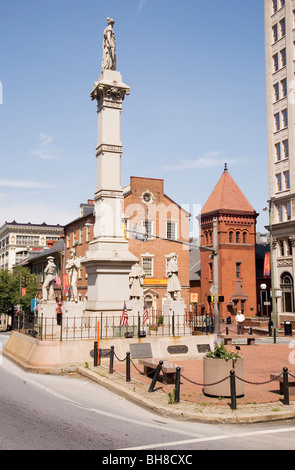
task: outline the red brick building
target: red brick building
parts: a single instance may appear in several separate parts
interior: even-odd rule
[[[131,177],[130,184],[124,189],[123,216],[122,224],[125,231],[125,235],[129,240],[129,251],[137,257],[146,274],[144,285],[144,294],[146,298],[148,308],[159,312],[162,308],[162,304],[167,291],[167,264],[170,253],[174,252],[178,255],[179,277],[182,288],[182,297],[189,310],[189,246],[180,242],[189,243],[189,214],[164,193],[164,181],[160,179],[154,179],[139,177]],[[89,200],[87,204],[81,204],[81,213],[79,217],[65,226],[65,265],[70,256],[70,249],[75,247],[77,256],[83,257],[89,248],[89,242],[93,240],[93,228],[95,220],[94,215],[94,201]],[[79,292],[83,300],[87,291],[87,281],[86,268],[81,266],[77,284]],[[132,238],[136,235],[132,233],[134,228],[140,231],[146,231],[147,235],[146,241]]]
[[[218,227],[219,284],[219,294],[224,296],[224,302],[219,305],[221,319],[233,314],[240,310],[244,311],[245,316],[252,316],[256,314],[256,277],[255,254],[256,232],[256,219],[258,215],[255,211],[233,179],[225,166],[224,172],[210,195],[201,212],[200,222],[201,248],[201,297],[200,301],[205,306],[204,310],[209,311],[210,307],[206,297],[211,294],[211,290],[213,283],[213,262],[210,251],[204,250],[202,246],[213,247],[213,219],[217,219]]]
[[[181,295],[189,311],[189,249],[188,245],[189,239],[189,213],[184,210],[164,193],[164,180],[138,177],[131,177],[129,186],[125,188],[124,199],[124,219],[129,241],[129,250],[139,259],[139,263],[145,271],[144,292],[148,307],[160,311],[167,292],[167,263],[172,252],[176,253],[179,270],[179,280],[182,288]],[[146,229],[147,237],[146,242],[135,239],[132,232],[136,229]]]

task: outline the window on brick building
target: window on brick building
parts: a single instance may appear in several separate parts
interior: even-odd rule
[[[239,279],[241,278],[241,262],[236,262],[236,278]]]
[[[246,232],[243,232],[243,244],[246,244],[247,234]]]
[[[240,232],[238,232],[240,231],[236,232],[236,243],[240,243]]]
[[[176,222],[167,221],[167,238],[171,240],[176,240]]]
[[[233,243],[233,233],[231,230],[229,233],[229,243]]]
[[[148,220],[144,220],[143,223],[143,227],[145,228],[146,232],[147,238],[151,238],[152,232],[152,221]]]
[[[153,258],[151,257],[143,257],[142,260],[142,267],[145,273],[146,277],[152,277],[153,275]]]

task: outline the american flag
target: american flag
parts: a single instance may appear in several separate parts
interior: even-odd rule
[[[128,324],[128,314],[126,304],[126,302],[124,302],[124,306],[121,318],[120,325],[121,326],[127,326]]]
[[[148,312],[146,303],[146,299],[144,299],[144,312],[143,319],[143,323],[144,325],[147,321],[148,323]]]

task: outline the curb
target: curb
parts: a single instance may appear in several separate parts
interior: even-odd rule
[[[287,405],[272,403],[254,405],[240,405],[238,410],[232,410],[225,406],[207,406],[181,401],[180,403],[169,405],[162,404],[163,398],[167,401],[167,395],[163,392],[159,391],[150,393],[146,390],[141,394],[129,389],[126,384],[122,375],[116,373],[115,377],[103,369],[95,371],[88,368],[78,367],[77,372],[111,391],[135,404],[159,415],[172,418],[178,420],[217,424],[242,424],[286,420],[295,418],[295,402]],[[137,387],[144,386],[140,382],[132,380],[129,384]]]

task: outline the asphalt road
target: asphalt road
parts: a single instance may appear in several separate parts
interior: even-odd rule
[[[101,450],[99,459],[108,459],[104,463],[120,463],[110,461],[123,455],[126,459],[136,455],[137,461],[127,460],[122,463],[132,468],[139,464],[165,464],[165,461],[152,462],[154,451],[162,460],[166,454],[166,463],[190,465],[196,457],[196,450],[295,450],[295,421],[240,425],[217,425],[179,421],[153,414],[108,391],[99,385],[76,374],[55,376],[28,373],[4,357],[0,355],[0,450]],[[8,338],[8,334],[0,334],[0,342],[4,345]],[[171,455],[175,456],[173,462],[169,462]]]

